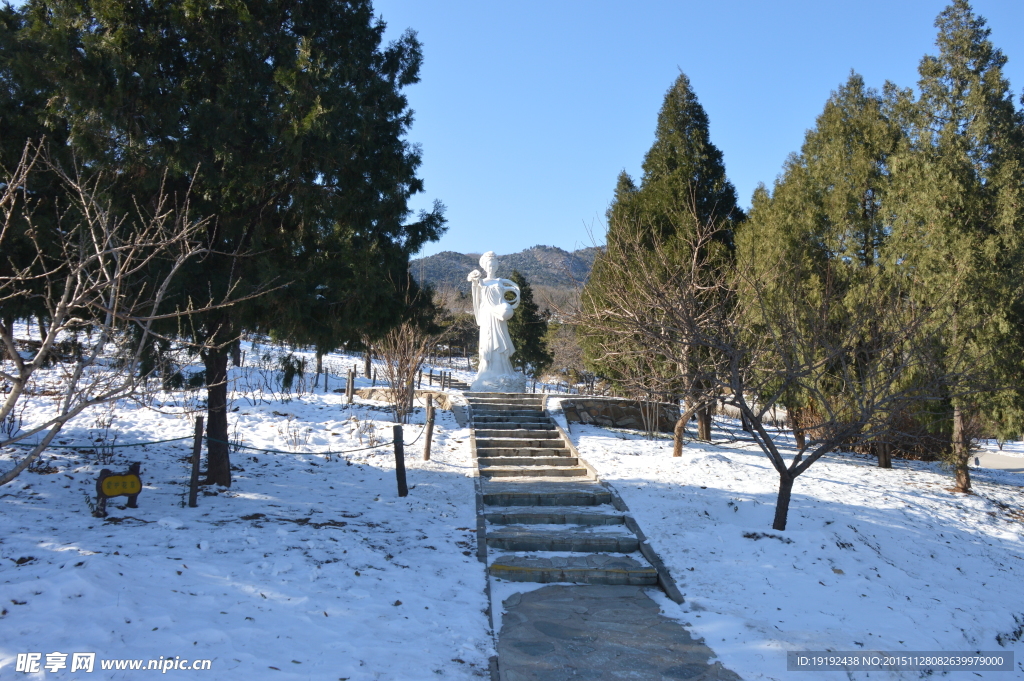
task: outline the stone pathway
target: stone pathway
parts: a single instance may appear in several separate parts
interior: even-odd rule
[[[498,636],[498,673],[499,681],[553,681],[563,679],[682,679],[736,681],[740,678],[717,663],[708,664],[714,653],[700,642],[695,642],[681,624],[663,616],[645,589],[660,586],[676,602],[683,599],[626,507],[611,487],[601,482],[544,410],[545,395],[466,392],[473,429],[472,447],[479,466],[478,502],[479,556],[487,564],[490,577],[507,581],[559,583],[507,598]]]
[[[660,615],[658,606],[641,587],[619,586],[573,586],[554,585],[510,597],[504,603],[505,611],[498,639],[499,677],[503,681],[533,681],[651,679],[676,679],[738,681],[740,677],[723,668],[720,663],[707,664],[715,653],[701,642],[694,641],[687,630],[677,622]]]
[[[974,455],[978,462],[978,467],[1001,470],[1019,473],[1024,472],[1024,458],[1007,456],[997,452],[985,451]]]

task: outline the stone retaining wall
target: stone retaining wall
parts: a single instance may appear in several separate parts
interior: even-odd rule
[[[676,423],[681,416],[679,404],[642,402],[635,400],[616,398],[588,397],[575,397],[570,399],[563,399],[561,405],[567,421],[576,423],[593,424],[601,426],[642,430],[647,430],[641,407],[649,414],[658,418],[657,426],[652,429],[664,432],[673,432]]]
[[[415,390],[415,401],[418,406],[426,406],[426,399],[433,398],[436,407],[443,410],[451,410],[453,403],[449,394],[438,390]],[[355,393],[361,398],[371,400],[391,403],[391,395],[388,388],[375,387],[377,388],[366,388],[356,389]]]

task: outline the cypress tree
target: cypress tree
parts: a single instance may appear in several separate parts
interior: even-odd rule
[[[520,287],[520,303],[513,317],[507,321],[509,334],[516,350],[511,359],[512,363],[518,370],[538,378],[552,364],[552,357],[547,348],[545,337],[548,325],[545,317],[539,313],[539,309],[533,297],[532,287],[523,275],[517,270],[513,270],[510,279]]]
[[[969,460],[972,438],[979,436],[976,426],[986,415],[1000,414],[1006,428],[1020,427],[1021,403],[1019,393],[1007,389],[1020,385],[1024,327],[1020,310],[1022,245],[1021,232],[1024,213],[1024,122],[1001,69],[1008,59],[991,42],[985,20],[974,14],[967,0],[956,0],[941,12],[936,21],[938,54],[923,57],[919,67],[918,98],[890,87],[893,110],[903,115],[910,139],[906,150],[895,159],[894,168],[900,191],[899,219],[894,234],[907,258],[913,261],[925,285],[922,302],[940,307],[944,319],[949,320],[946,335],[946,364],[952,374],[949,395],[950,460],[956,471],[956,491],[970,491]]]
[[[693,91],[688,77],[681,73],[666,94],[658,116],[654,142],[643,161],[643,175],[639,188],[626,172],[619,174],[613,202],[608,211],[607,250],[631,248],[637,234],[649,234],[648,249],[665,248],[672,250],[682,262],[690,257],[687,245],[699,226],[714,225],[714,241],[724,251],[719,258],[709,260],[726,268],[734,245],[734,227],[745,219],[743,211],[737,207],[735,189],[726,176],[722,153],[710,140],[708,117]],[[654,383],[678,396],[683,393],[690,401],[701,388],[693,377],[702,358],[692,357],[691,366],[669,366],[637,347],[629,350],[630,340],[624,336],[615,340],[623,350],[610,362],[606,349],[611,338],[605,334],[583,328],[580,339],[589,369],[619,384],[652,391]],[[627,287],[631,284],[607,272],[599,256],[583,293],[585,314],[596,315],[604,303],[607,286]],[[710,412],[702,409],[697,413],[699,433],[703,439],[710,439]],[[645,258],[644,252],[636,252],[635,258]]]
[[[638,195],[643,216],[662,236],[670,236],[678,232],[692,229],[692,221],[681,217],[678,213],[693,210],[693,218],[703,224],[722,224],[717,237],[731,248],[733,227],[746,217],[737,205],[735,189],[726,176],[722,152],[711,142],[707,114],[694,93],[687,76],[681,73],[667,93],[658,116],[655,139],[642,164],[643,175]]]
[[[48,48],[43,64],[51,84],[48,119],[67,126],[75,152],[87,167],[109,173],[113,201],[152,196],[161,185],[181,202],[189,195],[194,215],[216,216],[205,236],[213,254],[181,274],[175,295],[180,307],[267,292],[235,305],[193,316],[187,333],[202,349],[208,388],[209,483],[231,484],[226,407],[227,361],[231,345],[242,330],[259,328],[295,304],[317,312],[316,284],[303,279],[329,272],[329,293],[359,292],[334,301],[350,327],[383,320],[405,308],[405,291],[389,282],[404,279],[409,254],[440,234],[445,223],[439,207],[410,222],[407,199],[424,188],[416,173],[420,151],[403,140],[413,118],[401,89],[417,81],[422,51],[412,31],[383,48],[384,22],[375,18],[370,1],[311,0],[300,3],[272,0],[220,4],[151,0],[93,0],[30,0],[25,7],[33,35]]]
[[[854,298],[862,293],[857,284],[868,270],[894,264],[885,247],[891,227],[887,210],[891,183],[889,160],[903,138],[899,127],[884,111],[884,101],[877,92],[865,87],[862,77],[852,72],[846,83],[831,94],[813,129],[809,130],[799,154],[790,155],[770,194],[762,185],[755,193],[750,218],[738,232],[737,241],[740,257],[753,268],[756,279],[767,284],[758,295],[770,297],[772,306],[797,298],[820,301],[825,295],[834,300],[848,300],[849,304],[828,306],[830,326],[838,330],[849,323],[845,312],[858,306]],[[804,429],[812,425],[816,408],[801,391],[795,390],[783,398],[799,449],[804,447]],[[754,301],[743,301],[750,333],[761,333],[760,304]],[[749,293],[740,285],[741,295]]]

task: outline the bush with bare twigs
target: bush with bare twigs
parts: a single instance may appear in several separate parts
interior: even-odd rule
[[[34,445],[14,467],[0,474],[0,485],[11,481],[36,460],[66,423],[94,405],[111,403],[135,394],[147,381],[140,369],[155,339],[154,322],[216,307],[213,301],[186,309],[166,309],[165,298],[170,284],[184,263],[208,252],[196,238],[208,220],[191,217],[188,205],[171,206],[164,194],[153,198],[150,212],[137,205],[135,215],[114,215],[104,197],[102,179],[70,174],[48,159],[41,145],[28,144],[19,165],[0,180],[0,253],[14,239],[20,239],[19,258],[7,257],[0,272],[0,309],[37,308],[50,325],[41,329],[41,341],[20,352],[11,319],[0,320],[0,379],[8,385],[0,407],[0,423],[15,413],[33,381],[47,365],[59,360],[56,370],[48,373],[52,410],[34,419],[31,426],[0,436],[0,448],[35,438]],[[35,212],[30,185],[39,172],[55,175],[62,189],[63,206],[55,219],[42,220]]]

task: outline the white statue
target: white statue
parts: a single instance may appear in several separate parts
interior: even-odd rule
[[[510,359],[515,350],[508,332],[507,323],[520,303],[520,289],[513,281],[495,277],[497,261],[494,251],[490,251],[482,255],[479,262],[485,274],[475,269],[466,277],[471,283],[474,313],[480,329],[478,374],[472,386],[472,391],[495,392],[525,392],[526,377],[513,369]],[[506,300],[505,292],[511,292],[515,295],[512,301]]]

